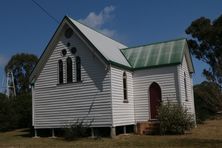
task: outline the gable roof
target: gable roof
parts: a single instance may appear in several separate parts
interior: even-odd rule
[[[72,22],[86,37],[97,49],[106,59],[108,61],[114,62],[130,67],[130,65],[121,52],[120,49],[125,48],[127,48],[128,47],[124,45],[102,34],[79,22],[68,17]]]
[[[44,65],[44,64],[51,53],[59,36],[64,25],[67,24],[71,26],[75,29],[75,32],[79,33],[82,38],[86,40],[86,42],[94,48],[101,57],[102,55],[102,59],[104,59],[110,63],[117,63],[123,67],[129,68],[131,66],[122,54],[120,50],[121,48],[125,48],[128,47],[104,35],[85,25],[66,16],[65,16],[58,27],[53,36],[46,47],[44,51],[40,57],[38,62],[32,72],[30,76],[30,82],[32,82],[39,74]]]
[[[162,42],[154,43],[142,46],[139,46],[131,48],[121,49],[121,51],[132,67],[134,69],[139,69],[153,67],[168,65],[177,64],[181,63],[184,53],[186,45],[186,39],[182,38],[184,39],[179,39]]]
[[[81,23],[66,16],[65,16],[51,39],[48,44],[35,67],[32,72],[30,76],[30,82],[32,83],[35,78],[37,78],[40,73],[42,68],[43,68],[45,63],[55,47],[58,40],[59,34],[61,34],[62,29],[65,24],[71,25],[74,30],[82,39],[86,41],[92,49],[95,49],[96,53],[104,60],[110,64],[130,70],[134,70],[152,67],[162,66],[174,64],[178,64],[182,63],[182,59],[184,54],[184,50],[187,48],[186,56],[190,53],[187,44],[186,39],[180,39],[163,42],[160,42],[147,45],[129,48],[126,46],[108,37]],[[195,71],[194,70],[191,57],[190,58],[190,54],[188,60],[188,65],[191,72]]]

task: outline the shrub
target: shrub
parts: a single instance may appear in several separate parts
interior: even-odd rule
[[[80,120],[81,119],[77,119],[75,122],[67,124],[64,128],[64,135],[65,139],[70,140],[72,140],[77,138],[89,136],[89,129],[93,121],[92,119],[90,122],[84,122],[84,119]]]
[[[90,114],[94,104],[94,101],[90,104],[88,112],[86,116],[80,119],[81,118],[76,118],[78,119],[73,121],[75,122],[71,122],[67,124],[66,125],[64,128],[64,133],[65,139],[70,140],[71,140],[81,137],[85,137],[89,135],[89,129],[91,125],[94,121],[94,118],[93,118],[90,120],[84,120],[89,117]]]
[[[163,104],[161,104],[158,114],[158,118],[160,122],[160,133],[163,134],[184,134],[186,130],[190,130],[194,125],[194,120],[193,116],[190,113],[189,114],[187,109],[182,107],[182,106],[177,104],[173,104],[168,102],[169,103]]]

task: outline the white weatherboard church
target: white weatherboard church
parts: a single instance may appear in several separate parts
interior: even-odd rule
[[[56,31],[39,60],[30,77],[30,81],[32,85],[32,100],[33,118],[32,123],[35,129],[52,129],[53,133],[55,128],[62,128],[66,124],[72,121],[83,118],[87,121],[93,120],[91,127],[93,134],[93,129],[103,127],[110,128],[110,135],[115,137],[116,127],[123,127],[125,132],[128,126],[135,126],[135,130],[139,131],[143,134],[143,127],[138,125],[148,126],[148,123],[157,119],[157,109],[161,102],[176,102],[187,108],[189,112],[195,115],[192,79],[192,74],[194,70],[186,39],[179,39],[151,44],[134,47],[128,47],[68,17],[64,17]]]

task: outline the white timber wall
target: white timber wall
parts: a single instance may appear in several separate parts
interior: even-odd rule
[[[178,80],[177,65],[174,66],[169,66],[156,68],[152,68],[148,69],[135,71],[133,75],[133,86],[135,109],[135,118],[136,122],[144,121],[148,121],[150,118],[150,102],[149,89],[150,85],[154,82],[158,83],[161,89],[162,99],[163,103],[168,101],[174,103],[179,102],[179,97]]]
[[[85,118],[85,122],[93,120],[92,125],[94,127],[99,127],[112,126],[111,96],[110,76],[110,72],[105,69],[105,65],[100,62],[92,53],[88,48],[78,36],[74,34],[70,39],[66,39],[63,32],[54,50],[51,55],[48,59],[42,70],[35,83],[34,93],[33,108],[34,106],[33,115],[33,123],[35,128],[61,128],[68,124],[75,121],[79,119]],[[75,75],[75,62],[73,68],[73,77],[74,83],[66,84],[66,62],[67,57],[72,57],[74,63],[75,61],[75,56],[80,56],[81,60],[81,72],[82,82],[76,82]],[[62,59],[63,63],[64,77],[64,84],[58,84],[58,60]],[[72,47],[76,47],[77,50],[76,55],[72,55],[69,50]],[[64,58],[61,54],[61,49],[67,49],[67,54]],[[69,47],[66,46],[68,42],[72,45]],[[90,112],[88,111],[92,108]]]
[[[181,104],[185,107],[187,108],[190,113],[195,114],[194,101],[193,90],[192,77],[192,73],[191,75],[188,69],[187,61],[186,60],[186,56],[183,57],[182,65],[181,65],[177,68],[179,68],[179,76],[181,96]],[[184,76],[186,75],[186,80],[187,90],[185,90]],[[186,98],[186,94],[187,92],[187,96]]]
[[[128,103],[124,103],[123,88],[123,76],[124,70],[117,68],[111,66],[111,82],[112,100],[112,108],[113,122],[113,126],[119,126],[135,124],[134,113],[134,109],[133,90],[133,86],[132,73],[127,71],[125,71],[127,76],[127,89]]]

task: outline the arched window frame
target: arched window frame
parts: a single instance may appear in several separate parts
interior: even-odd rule
[[[123,101],[124,103],[128,103],[128,95],[127,82],[127,76],[126,72],[123,72],[123,78],[122,76],[123,82]]]
[[[78,55],[76,58],[76,80],[77,82],[81,82],[81,59]]]
[[[66,60],[66,69],[67,83],[72,83],[73,81],[73,64],[71,56],[70,58],[69,56]]]
[[[64,81],[63,78],[64,80],[63,75],[63,61],[62,60],[58,60],[58,82],[59,84],[63,84],[64,82]]]
[[[185,97],[185,101],[188,101],[188,95],[187,92],[188,94],[187,89],[187,84],[186,73],[184,71],[184,83]]]

